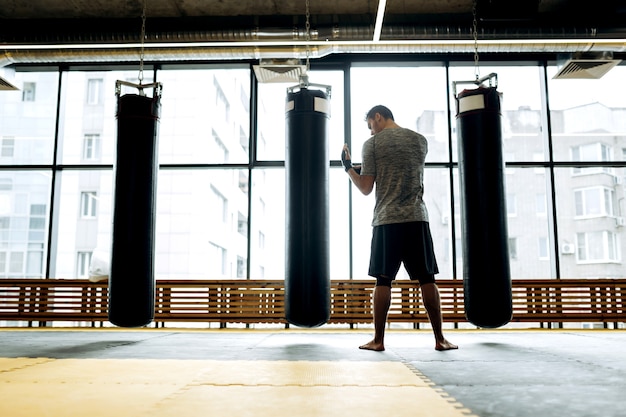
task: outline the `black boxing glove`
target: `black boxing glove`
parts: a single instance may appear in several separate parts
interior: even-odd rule
[[[344,149],[341,154],[341,160],[346,172],[347,172],[353,167],[350,159],[346,159],[346,153]]]

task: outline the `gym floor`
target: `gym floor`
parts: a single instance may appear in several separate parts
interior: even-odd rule
[[[622,400],[626,391],[625,330],[447,330],[446,335],[450,341],[459,345],[459,351],[435,352],[432,334],[427,330],[388,330],[385,352],[362,351],[357,347],[371,338],[371,330],[322,329],[253,330],[249,329],[190,330],[182,329],[67,329],[59,328],[37,329],[1,328],[0,336],[0,417],[119,417],[264,416],[281,417],[336,416],[447,417],[466,416],[489,417],[611,417],[626,416],[626,406]]]

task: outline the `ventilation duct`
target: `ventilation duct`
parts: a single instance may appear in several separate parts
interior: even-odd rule
[[[19,90],[18,88],[13,85],[5,79],[1,77],[0,78],[0,91],[10,91]]]
[[[263,83],[274,83],[297,82],[299,81],[301,75],[306,74],[306,65],[301,65],[299,60],[293,59],[279,60],[275,59],[265,60],[262,59],[259,65],[254,65],[253,68],[258,82]]]
[[[474,54],[475,48],[471,27],[394,25],[383,28],[380,41],[372,41],[372,28],[368,25],[349,26],[324,26],[312,32],[312,40],[305,42],[304,30],[290,28],[274,28],[222,31],[159,32],[148,37],[145,44],[145,61],[158,62],[224,60],[266,60],[266,64],[258,65],[257,78],[278,83],[281,79],[298,79],[296,64],[286,63],[291,59],[298,59],[302,62],[309,52],[311,59],[317,59],[333,54],[435,53],[439,54],[460,53]],[[139,39],[126,33],[89,33],[79,36],[41,34],[17,44],[4,44],[0,52],[0,68],[13,64],[44,64],[77,63],[135,62],[139,59]],[[538,29],[520,29],[494,30],[480,32],[479,48],[482,53],[549,53],[572,54],[584,52],[609,51],[616,53],[626,52],[626,43],[623,38],[613,39],[623,33],[605,34],[589,29],[543,28]]]
[[[620,63],[622,60],[613,59],[613,54],[609,52],[602,52],[600,53],[580,53],[572,55],[566,59],[553,79],[599,79],[605,75],[608,71]]]

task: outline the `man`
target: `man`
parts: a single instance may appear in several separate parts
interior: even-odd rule
[[[411,280],[419,281],[423,299],[435,336],[435,349],[441,351],[459,348],[444,338],[442,330],[442,319],[439,293],[434,277],[438,270],[429,227],[427,209],[422,198],[425,160],[428,148],[427,140],[423,135],[395,124],[392,112],[386,107],[378,104],[366,114],[366,120],[372,135],[363,145],[362,165],[353,167],[347,143],[343,147],[342,162],[352,182],[364,195],[369,195],[376,185],[369,275],[377,278],[373,294],[373,316],[375,331],[374,339],[359,348],[369,350],[384,351],[384,336],[387,316],[391,301],[391,286],[403,262]]]

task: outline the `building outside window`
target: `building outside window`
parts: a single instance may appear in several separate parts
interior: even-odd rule
[[[33,102],[35,101],[36,91],[36,83],[32,82],[24,82],[23,84],[22,95],[22,101],[25,102]]]
[[[229,154],[228,149],[219,137],[216,131],[212,128],[212,138],[213,142],[212,145],[211,153],[216,156],[216,162],[220,162],[224,163],[229,161]]]
[[[2,277],[6,277],[8,276],[7,271],[7,257],[8,253],[5,251],[0,251],[0,276]]]
[[[237,256],[237,278],[245,278],[245,273],[246,269],[245,260],[242,256]]]
[[[217,188],[212,185],[210,188],[210,207],[209,207],[211,214],[215,216],[214,219],[220,220],[221,222],[226,223],[228,220],[228,202],[224,195],[217,190]]]
[[[77,265],[76,270],[77,278],[89,278],[89,269],[91,262],[92,252],[78,252],[77,257]]]
[[[227,124],[230,123],[231,118],[230,103],[226,95],[223,90],[223,88],[219,81],[217,77],[214,77],[215,97],[215,108],[216,112],[215,116],[220,120]]]
[[[549,243],[548,239],[545,237],[539,237],[538,240],[538,258],[541,260],[545,260],[549,259],[549,254],[550,252],[548,247]]]
[[[507,216],[512,217],[518,216],[517,215],[517,196],[514,194],[510,193],[506,193],[506,202]]]
[[[97,213],[97,193],[92,191],[86,192],[81,192],[81,218],[95,218]]]
[[[2,137],[0,152],[0,157],[7,158],[12,158],[14,155],[15,143],[15,139],[12,137],[4,137],[3,139]]]
[[[87,94],[86,101],[88,105],[97,105],[101,104],[102,97],[102,92],[103,80],[98,78],[99,79],[89,79],[87,86]]]
[[[45,238],[46,216],[47,204],[32,204],[30,207],[29,232],[29,242],[43,242]]]
[[[511,260],[517,260],[518,256],[517,254],[518,250],[517,245],[517,238],[513,237],[509,237],[508,242],[509,256]]]
[[[238,212],[238,218],[237,229],[238,233],[244,236],[248,235],[247,234],[247,228],[248,220],[242,213]]]
[[[614,191],[608,188],[602,187],[594,187],[574,191],[576,210],[576,217],[588,217],[613,216],[614,198]]]
[[[588,161],[607,162],[612,160],[611,154],[612,154],[610,146],[600,143],[593,143],[576,146],[572,148],[572,161]],[[573,174],[591,174],[601,172],[611,173],[612,169],[609,167],[596,167],[588,168],[574,167],[572,170]]]
[[[24,274],[24,252],[14,251],[9,253],[9,276],[20,276]]]
[[[88,161],[96,161],[100,159],[100,134],[85,134],[83,142],[83,160]]]
[[[223,247],[216,244],[210,241],[207,268],[209,272],[209,276],[216,278],[223,277],[227,275],[227,250]]]
[[[547,214],[546,197],[545,193],[539,193],[535,195],[535,211],[537,216],[546,216]]]
[[[599,262],[619,262],[620,258],[618,254],[618,242],[616,234],[610,231],[601,231],[581,233],[577,233],[576,237],[577,245],[577,255],[578,261],[582,263]]]

